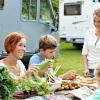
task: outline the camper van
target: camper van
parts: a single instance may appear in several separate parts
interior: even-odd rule
[[[100,0],[59,0],[59,30],[60,38],[62,38],[69,42],[73,43],[77,48],[82,48],[82,47],[84,40],[84,35],[88,29],[94,27],[93,24],[92,17],[94,9],[98,8],[99,6],[100,8]]]
[[[57,21],[55,15],[52,3],[52,0],[0,0],[0,60],[8,54],[4,51],[3,44],[3,40],[7,34],[9,34],[11,32],[15,32],[15,31],[24,33],[26,35],[27,39],[27,51],[24,56],[22,60],[25,63],[23,64],[28,64],[29,57],[34,53],[38,52],[38,44],[40,36],[44,35],[45,34],[50,34],[54,36],[56,38],[58,38],[57,24],[53,23]],[[59,52],[58,50],[56,54]]]

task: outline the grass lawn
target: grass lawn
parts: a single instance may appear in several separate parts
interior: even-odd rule
[[[82,61],[81,50],[79,50],[73,46],[73,44],[65,42],[61,41],[63,42],[60,42],[60,52],[55,64],[55,66],[58,65],[62,64],[60,65],[62,65],[60,69],[57,74],[59,75],[65,72],[70,70],[74,70],[81,75],[82,75],[82,70],[83,72],[82,65]]]

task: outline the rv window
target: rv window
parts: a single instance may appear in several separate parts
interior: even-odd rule
[[[23,20],[35,20],[36,18],[36,0],[22,0],[22,17],[21,15],[22,19]]]
[[[93,0],[93,2],[100,2],[100,0]]]
[[[77,4],[73,5],[72,3],[72,5],[64,4],[64,15],[81,15],[81,4]]]
[[[0,8],[1,10],[4,6],[4,0],[0,0]]]
[[[50,6],[48,0],[40,0],[41,4],[40,2],[41,6],[40,4],[40,19],[43,21],[47,22],[52,20],[50,10]]]

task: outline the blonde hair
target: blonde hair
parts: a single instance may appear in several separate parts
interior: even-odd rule
[[[55,49],[57,46],[57,42],[55,38],[51,35],[48,34],[48,35],[41,36],[39,42],[39,49],[47,50],[48,49]]]
[[[92,14],[100,17],[100,8],[98,8],[94,10],[94,14]]]
[[[4,40],[4,47],[7,53],[9,54],[9,53],[14,51],[18,42],[23,38],[25,38],[24,34],[17,32],[13,32],[9,34],[8,34]]]

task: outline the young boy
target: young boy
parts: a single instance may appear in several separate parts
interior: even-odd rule
[[[31,57],[29,62],[29,66],[33,64],[38,64],[45,60],[46,59],[53,59],[55,55],[55,51],[57,46],[57,41],[53,36],[49,35],[43,35],[45,36],[41,36],[39,42],[39,53],[35,54]],[[46,67],[46,68],[42,70],[39,72],[40,76],[43,76],[44,73],[49,70],[49,67]]]
[[[40,63],[44,60],[46,59],[50,59],[54,58],[55,50],[57,46],[57,42],[55,38],[53,36],[49,35],[43,35],[45,36],[41,36],[39,42],[39,53],[35,54],[30,58],[29,65],[35,64],[39,64]]]
[[[44,35],[43,37],[42,35],[39,41],[39,48],[40,52],[36,54],[35,54],[30,58],[29,65],[30,66],[33,64],[38,64],[42,62],[43,60],[48,59],[54,59],[55,55],[55,51],[57,46],[57,41],[53,36],[49,35]],[[62,77],[60,78],[64,79],[62,78],[66,76],[67,78],[65,79],[71,79],[75,78],[76,75],[77,74],[71,71],[70,71],[65,73],[62,75],[58,77]],[[46,68],[40,71],[39,72],[39,76],[43,76],[45,72],[47,72],[50,68],[50,66],[47,66]]]

